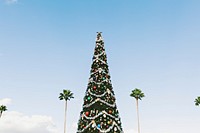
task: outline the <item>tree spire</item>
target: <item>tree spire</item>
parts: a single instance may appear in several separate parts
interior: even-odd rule
[[[78,128],[77,133],[123,133],[122,127],[121,126],[121,122],[118,111],[116,105],[115,97],[111,82],[110,77],[107,61],[107,57],[105,51],[103,38],[101,34],[101,32],[97,32],[96,43],[91,67],[90,76],[87,89],[85,94],[83,106],[83,109],[80,114],[80,118],[78,124]]]

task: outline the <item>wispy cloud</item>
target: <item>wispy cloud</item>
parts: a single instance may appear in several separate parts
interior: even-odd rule
[[[18,0],[3,0],[7,3],[5,4],[13,4],[18,2]]]
[[[19,112],[13,111],[9,112],[9,110],[7,113],[6,111],[1,119],[0,126],[1,127],[0,130],[1,133],[58,133],[57,126],[56,128],[54,121],[53,123],[52,117],[48,116],[36,115],[28,116],[23,114]]]
[[[11,104],[12,100],[9,98],[3,98],[5,99],[0,99],[0,105],[6,105]]]

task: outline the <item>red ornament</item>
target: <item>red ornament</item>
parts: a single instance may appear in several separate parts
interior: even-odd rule
[[[93,89],[96,90],[96,86],[94,86]]]
[[[86,114],[84,115],[89,116],[89,112],[88,111],[84,113]]]
[[[108,110],[110,111],[107,113],[111,114],[112,112],[112,110]]]

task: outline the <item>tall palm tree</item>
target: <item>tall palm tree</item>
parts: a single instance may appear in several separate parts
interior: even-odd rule
[[[1,105],[0,108],[0,119],[1,117],[3,112],[7,110],[7,107],[3,105]]]
[[[195,101],[194,101],[196,106],[199,106],[200,104],[200,96],[196,98]]]
[[[140,129],[139,116],[138,102],[138,100],[142,100],[142,98],[146,96],[144,94],[140,89],[136,88],[134,90],[133,89],[130,95],[130,96],[135,98],[136,100],[136,107],[137,111],[138,125],[138,133],[140,133]]]
[[[59,99],[61,100],[65,100],[65,110],[64,123],[64,133],[66,133],[66,122],[67,108],[67,101],[71,99],[71,98],[75,98],[73,97],[73,93],[69,90],[65,90],[64,88],[63,93],[60,93]]]

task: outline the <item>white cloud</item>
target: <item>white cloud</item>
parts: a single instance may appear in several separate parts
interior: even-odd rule
[[[58,133],[58,130],[56,126],[51,117],[47,116],[36,115],[28,116],[18,112],[14,111],[9,112],[8,110],[8,112],[4,112],[3,116],[1,117],[0,128],[0,133]]]
[[[13,101],[9,98],[3,98],[5,99],[0,99],[0,105],[6,105],[11,104],[11,101]]]
[[[6,0],[4,1],[8,4],[13,4],[18,2],[18,0]]]

